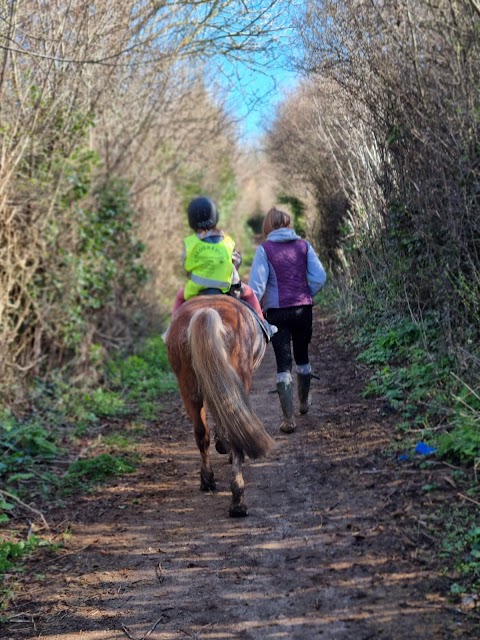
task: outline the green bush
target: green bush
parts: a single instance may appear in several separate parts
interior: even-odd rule
[[[440,455],[462,463],[475,463],[480,460],[480,397],[478,393],[467,385],[463,384],[458,395],[455,398],[455,404],[451,423],[452,427],[448,432],[440,434],[437,439],[437,444]]]
[[[441,330],[434,314],[426,317],[422,324],[415,323],[410,319],[391,320],[386,324],[376,323],[373,329],[366,324],[357,332],[355,342],[364,347],[357,359],[373,368],[373,372],[365,390],[365,395],[385,398],[391,407],[399,412],[403,419],[400,426],[406,430],[411,428],[422,429],[434,441],[440,455],[465,464],[475,464],[480,458],[480,395],[452,374],[456,361],[444,353],[440,340]],[[430,431],[440,423],[448,426]]]
[[[57,437],[37,420],[25,421],[18,420],[7,411],[1,411],[0,416],[0,476],[6,484],[14,482],[18,474],[28,470],[28,477],[32,477],[32,469],[38,464],[54,460],[60,451],[57,441]],[[27,479],[24,473],[22,479]]]
[[[447,514],[441,513],[442,527],[441,533],[442,537],[440,557],[449,560],[457,573],[456,580],[451,586],[450,591],[451,596],[455,598],[467,592],[480,593],[480,527],[474,514],[464,509],[456,508]]]
[[[118,393],[110,391],[100,387],[84,395],[84,400],[88,410],[98,417],[118,417],[126,414],[127,410],[125,400],[120,397]]]
[[[401,412],[403,417],[417,423],[442,414],[449,402],[449,395],[453,386],[450,373],[452,362],[449,358],[440,355],[435,351],[438,342],[437,329],[432,318],[421,325],[415,323],[410,319],[400,319],[389,322],[388,326],[379,325],[373,330],[364,329],[357,343],[368,346],[358,355],[358,360],[373,367],[374,371],[365,390],[365,395],[381,396],[388,400],[391,407]]]

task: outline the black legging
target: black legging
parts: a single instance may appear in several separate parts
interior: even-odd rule
[[[278,326],[278,332],[272,337],[272,341],[277,363],[277,373],[291,371],[292,367],[292,351],[291,346],[293,343],[293,357],[297,365],[305,365],[309,363],[308,348],[312,335],[312,305],[301,306],[282,308],[277,309],[273,308],[268,310],[265,315],[269,323]]]

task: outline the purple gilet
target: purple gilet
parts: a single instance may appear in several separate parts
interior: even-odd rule
[[[286,242],[274,242],[270,240],[265,241],[262,245],[275,278],[278,292],[278,306],[281,308],[304,305],[311,305],[313,301],[309,289],[306,277],[308,245],[303,239]]]
[[[264,311],[273,308],[283,308],[295,306],[311,305],[313,296],[323,287],[326,281],[326,273],[318,257],[309,242],[301,239],[292,228],[280,228],[269,233],[265,242],[257,248],[250,272],[249,284],[260,302]]]

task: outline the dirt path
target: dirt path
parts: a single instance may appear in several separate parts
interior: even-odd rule
[[[13,639],[42,637],[51,640],[178,640],[185,637],[201,640],[280,640],[457,639],[477,637],[473,622],[446,600],[448,583],[439,576],[431,539],[422,519],[423,511],[432,507],[421,488],[436,473],[436,481],[442,483],[442,469],[422,471],[410,464],[401,464],[389,450],[390,418],[382,418],[381,403],[361,398],[365,377],[350,355],[335,342],[333,321],[317,317],[312,360],[320,379],[313,382],[314,405],[308,415],[298,418],[298,431],[288,436],[278,433],[280,414],[277,396],[267,392],[275,387],[274,355],[271,346],[256,377],[253,393],[255,408],[280,446],[267,460],[246,463],[245,476],[250,517],[238,520],[228,518],[229,468],[225,457],[213,452],[213,462],[220,491],[214,495],[199,492],[199,458],[187,419],[174,402],[141,443],[143,463],[137,473],[77,501],[74,512],[53,510],[47,514],[50,521],[70,527],[73,535],[68,547],[57,557],[39,560],[36,570],[45,576],[44,582],[26,582],[16,601],[13,622],[0,629],[2,637]]]

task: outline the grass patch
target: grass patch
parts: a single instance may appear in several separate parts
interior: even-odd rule
[[[405,449],[406,443],[413,451],[417,442],[422,441],[436,450],[435,456],[463,467],[458,480],[463,485],[462,492],[475,503],[480,501],[480,492],[476,472],[480,465],[480,395],[478,386],[462,381],[455,371],[460,368],[459,362],[449,355],[442,341],[442,325],[434,313],[426,317],[419,324],[410,319],[381,316],[378,320],[363,310],[340,321],[360,351],[357,359],[369,367],[371,374],[364,396],[380,397],[386,400],[387,409],[395,411],[399,419],[396,425],[402,441],[396,441],[395,447]],[[445,573],[451,580],[451,598],[458,600],[465,594],[478,594],[480,590],[480,523],[477,509],[453,505],[449,512],[431,513],[431,528],[437,539],[437,553],[445,562]],[[439,484],[432,482],[421,487],[425,493],[437,493],[442,490]],[[473,379],[472,371],[463,371]]]
[[[133,458],[119,457],[104,453],[91,458],[79,460],[71,464],[63,480],[63,494],[70,494],[76,491],[89,491],[96,485],[103,483],[111,478],[130,473],[136,470],[136,464]]]
[[[0,540],[0,611],[5,611],[9,602],[13,595],[13,590],[7,583],[7,577],[23,572],[24,568],[23,561],[39,547],[47,547],[52,550],[57,549],[60,545],[54,545],[34,535],[30,535],[26,540]],[[8,620],[0,615],[0,625]]]
[[[382,397],[400,415],[399,429],[406,434],[414,432],[418,438],[427,439],[436,447],[439,455],[456,462],[473,466],[477,465],[480,458],[480,397],[477,391],[463,382],[453,373],[455,366],[454,359],[444,354],[440,341],[440,328],[433,316],[420,325],[409,319],[399,319],[384,326],[375,324],[375,329],[363,329],[358,331],[354,340],[362,350],[358,357],[359,361],[369,366],[373,370],[364,395]]]
[[[468,464],[473,461],[476,468],[480,462],[480,396],[477,390],[455,378],[461,385],[459,393],[455,397],[455,401],[452,418],[449,429],[438,436],[437,441],[439,454],[453,461]]]
[[[51,470],[59,456],[68,456],[68,450],[74,447],[77,437],[87,437],[90,429],[98,426],[100,420],[118,419],[130,416],[140,420],[154,420],[162,410],[161,398],[164,394],[177,388],[176,379],[169,366],[165,344],[159,335],[147,340],[138,353],[113,360],[107,365],[105,386],[88,390],[75,388],[58,379],[37,383],[34,390],[34,404],[30,415],[17,417],[7,410],[0,410],[0,480],[9,491],[23,497],[33,494],[46,497],[59,486],[59,474],[57,469]],[[91,469],[92,477],[104,475],[117,475],[131,463],[100,459],[97,472]],[[3,500],[0,504],[0,522],[6,522],[12,509],[9,503]],[[69,469],[68,482],[72,483],[74,470]],[[128,449],[128,443],[124,439],[120,445],[123,450]],[[110,446],[115,446],[115,436],[110,436]]]
[[[137,439],[134,434],[123,431],[109,434],[102,437],[102,441],[105,446],[111,448],[121,451],[128,450],[135,446]]]
[[[159,335],[147,340],[137,353],[117,358],[107,363],[104,375],[105,383],[97,388],[77,387],[55,375],[48,381],[36,380],[32,389],[30,410],[23,415],[16,415],[5,409],[0,411],[0,481],[5,491],[40,510],[44,501],[60,501],[67,496],[83,491],[91,492],[95,486],[134,471],[138,464],[138,456],[134,450],[136,440],[143,435],[146,421],[156,419],[162,409],[162,395],[177,388],[175,377],[170,368],[164,343]],[[0,526],[5,530],[4,541],[0,541],[0,575],[2,566],[12,573],[20,569],[22,558],[26,558],[40,543],[32,536],[24,541],[21,533],[13,528],[17,510],[21,509],[17,501],[0,492]],[[65,462],[77,452],[80,437],[83,445],[90,440],[91,458],[78,460],[66,469]],[[5,604],[8,600],[8,595],[0,588],[0,597]]]
[[[63,451],[59,444],[59,432],[53,427],[43,425],[40,419],[18,419],[8,412],[3,410],[0,414],[0,479],[4,487],[10,492],[23,497],[28,495],[31,487],[35,485],[35,492],[44,496],[48,494],[49,487],[55,486],[58,480],[57,476],[49,472],[49,467]],[[12,504],[0,498],[0,522],[6,522],[12,509]]]
[[[156,336],[147,340],[139,352],[126,358],[113,360],[108,365],[107,369],[108,385],[114,390],[123,390],[125,400],[128,405],[135,405],[135,415],[149,421],[155,419],[161,409],[160,397],[164,394],[178,389],[176,379],[169,365],[166,348],[161,336]]]
[[[16,542],[12,541],[4,541],[0,543],[0,578],[3,578],[5,574],[16,566],[16,560],[31,553],[35,549],[42,544],[46,544],[41,539],[33,535],[24,541],[22,540]]]
[[[449,563],[443,572],[451,578],[450,594],[453,600],[458,601],[465,594],[480,594],[480,523],[477,513],[472,510],[459,507],[454,507],[447,512],[442,512],[439,519],[442,523],[441,529],[438,533],[441,538],[440,545],[440,557]]]

